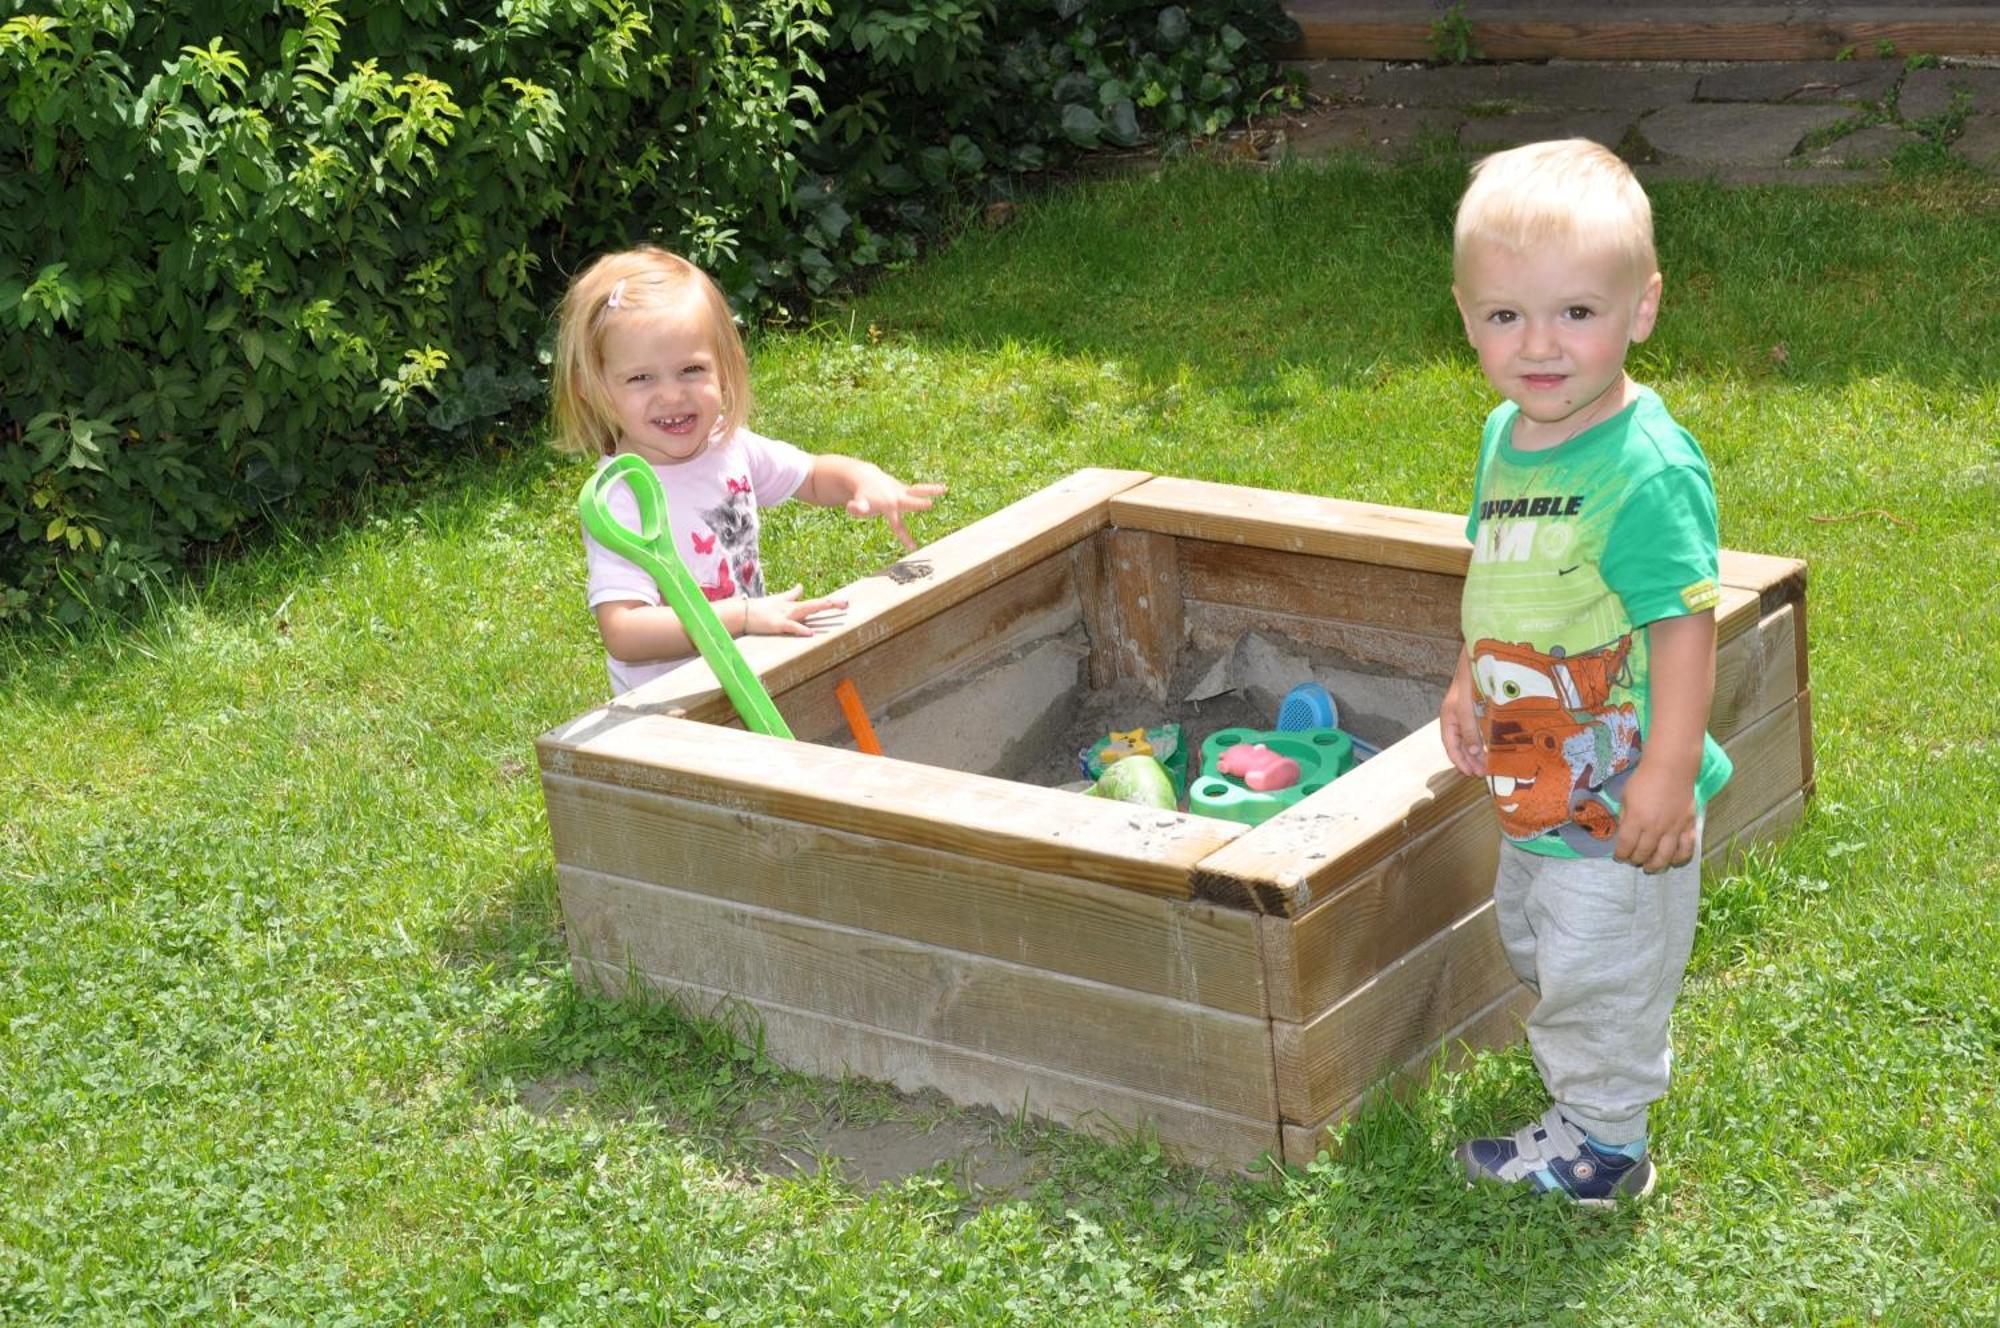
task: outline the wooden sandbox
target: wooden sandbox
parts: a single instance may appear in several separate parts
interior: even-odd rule
[[[620,991],[630,978],[699,1012],[753,1015],[774,1060],[818,1073],[858,1075],[1102,1130],[1148,1128],[1192,1159],[1244,1164],[1266,1151],[1300,1164],[1373,1084],[1449,1048],[1511,1042],[1527,1004],[1500,951],[1489,900],[1498,835],[1484,785],[1449,766],[1433,717],[1458,651],[1457,603],[1469,554],[1462,517],[1116,471],[1082,470],[850,587],[845,624],[815,639],[754,637],[743,647],[801,742],[744,733],[708,669],[697,662],[541,737],[540,761],[573,967],[585,986]],[[1253,632],[1272,635],[1357,687],[1372,678],[1404,688],[1400,717],[1377,715],[1379,755],[1259,827],[1093,799],[1016,780],[1027,750],[1064,742],[1055,719],[1106,690],[1170,708],[1188,656],[1223,651]],[[1737,769],[1707,814],[1706,864],[1785,831],[1813,785],[1801,562],[1725,551],[1713,730]],[[832,689],[844,677],[857,683],[890,757],[854,753]]]

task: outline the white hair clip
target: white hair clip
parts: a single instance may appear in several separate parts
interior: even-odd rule
[[[620,279],[612,287],[607,298],[607,308],[615,310],[621,307],[621,302],[626,284],[626,279]]]

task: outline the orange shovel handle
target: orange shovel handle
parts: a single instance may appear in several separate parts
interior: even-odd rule
[[[866,754],[880,756],[883,752],[857,690],[851,680],[843,679],[835,684],[836,698],[849,726],[859,750]]]

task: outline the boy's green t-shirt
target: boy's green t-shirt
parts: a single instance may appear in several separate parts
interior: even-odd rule
[[[1461,612],[1495,807],[1504,835],[1524,849],[1560,857],[1608,857],[1615,841],[1622,788],[1642,758],[1651,717],[1647,622],[1713,609],[1719,602],[1716,506],[1709,470],[1699,446],[1651,390],[1643,388],[1629,407],[1552,449],[1522,452],[1510,444],[1518,407],[1509,401],[1491,412],[1484,429],[1467,532],[1474,546]],[[1702,807],[1730,776],[1731,763],[1712,736],[1706,735],[1694,795]]]

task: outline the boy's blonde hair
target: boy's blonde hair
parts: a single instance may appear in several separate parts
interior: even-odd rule
[[[725,297],[705,273],[683,258],[652,245],[601,256],[573,279],[559,307],[557,343],[552,371],[552,443],[562,451],[585,455],[612,455],[620,435],[603,375],[603,337],[608,323],[620,315],[678,309],[699,298],[706,314],[724,410],[715,435],[724,439],[744,424],[751,406],[747,357]]]
[[[1521,251],[1558,245],[1585,252],[1608,253],[1626,263],[1641,282],[1657,271],[1650,202],[1628,166],[1614,152],[1592,141],[1578,138],[1534,143],[1487,156],[1474,166],[1471,181],[1459,204],[1454,233],[1454,274],[1463,279],[1466,250],[1475,241]]]

